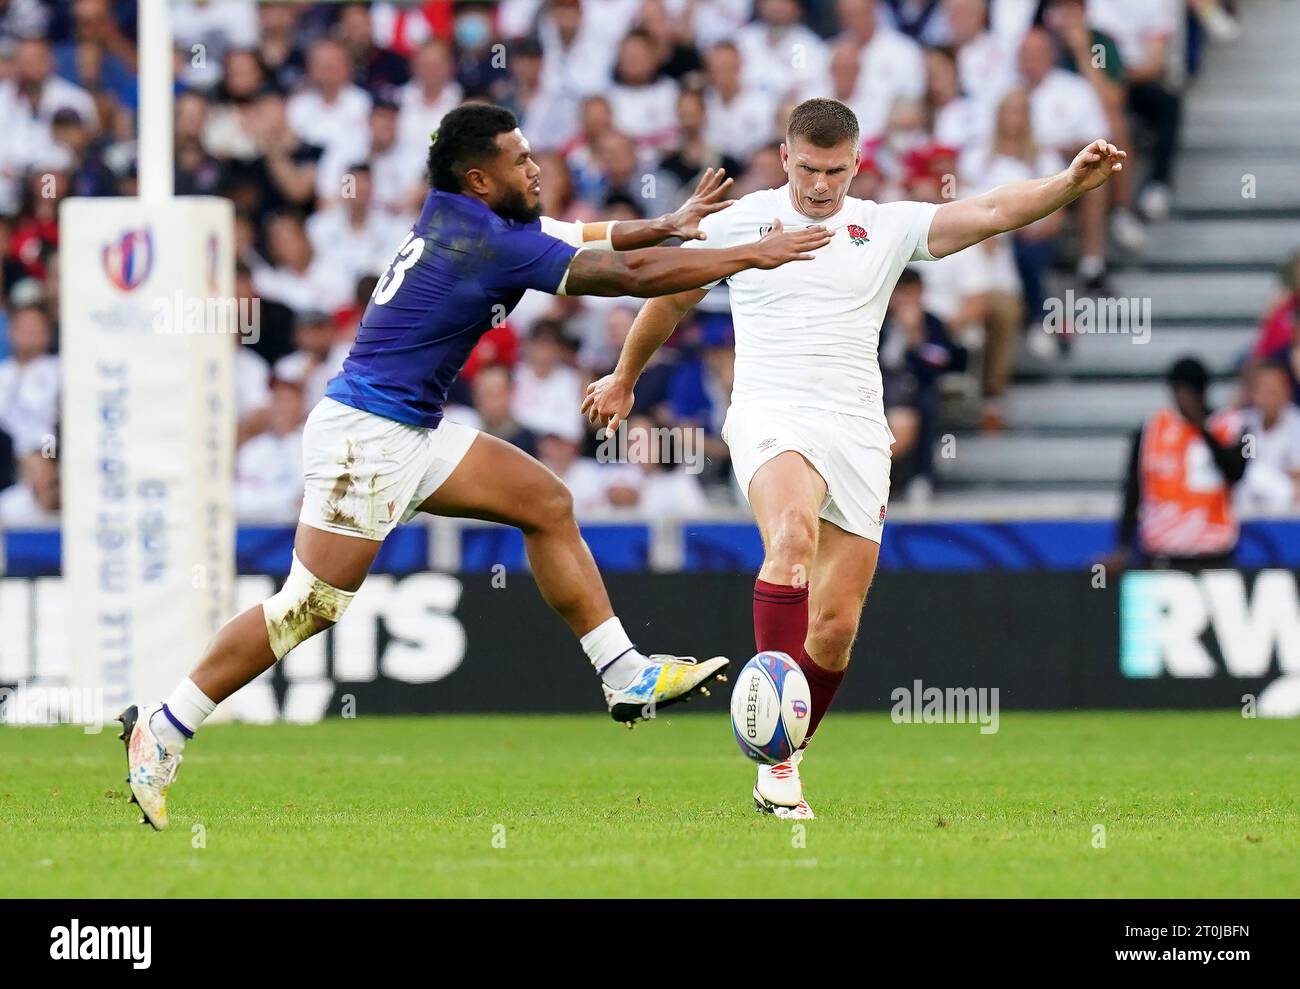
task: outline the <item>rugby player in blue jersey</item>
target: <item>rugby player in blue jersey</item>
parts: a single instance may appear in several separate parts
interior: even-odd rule
[[[154,829],[168,826],[166,798],[187,742],[218,703],[261,674],[301,642],[339,621],[361,585],[387,533],[419,512],[508,523],[522,531],[533,574],[544,598],[577,636],[601,681],[611,716],[628,724],[693,695],[724,673],[727,658],[695,659],[639,653],[618,621],[573,514],[571,494],[560,479],[540,463],[504,441],[442,418],[448,390],[480,336],[507,316],[528,288],[559,295],[656,297],[682,292],[751,268],[769,268],[808,258],[831,238],[821,226],[786,233],[779,226],[761,240],[720,251],[650,246],[670,237],[700,239],[699,219],[728,205],[722,197],[731,181],[710,173],[681,211],[658,220],[569,225],[540,216],[540,171],[513,115],[500,107],[468,103],[445,116],[428,152],[430,191],[420,215],[371,296],[349,357],[306,422],[303,439],[305,491],[289,577],[278,593],[225,624],[192,674],[162,703],[130,707],[122,713],[131,793]]]

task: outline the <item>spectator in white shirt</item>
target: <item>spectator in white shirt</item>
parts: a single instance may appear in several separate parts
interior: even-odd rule
[[[301,386],[291,382],[277,379],[272,386],[270,428],[249,440],[239,449],[236,460],[234,492],[235,507],[238,517],[269,521],[289,521],[295,519],[300,509],[302,494],[302,426],[304,418],[304,400]]]
[[[402,219],[374,206],[374,179],[369,164],[357,163],[343,177],[343,198],[334,205],[313,214],[308,218],[305,229],[316,255],[338,270],[344,272],[353,286],[363,276],[380,272],[385,269],[410,228]]]
[[[1170,46],[1177,36],[1180,18],[1186,16],[1185,5],[1177,0],[1087,0],[1087,15],[1091,26],[1108,34],[1115,40],[1123,60],[1128,88],[1128,106],[1150,130],[1154,140],[1149,179],[1139,198],[1140,209],[1150,220],[1160,220],[1167,216],[1170,208],[1170,185],[1181,123],[1181,110],[1179,58],[1171,58]]]
[[[1237,509],[1254,514],[1293,512],[1300,504],[1300,411],[1291,401],[1291,383],[1287,368],[1282,364],[1270,363],[1258,366],[1254,371],[1250,389],[1251,405],[1243,414],[1243,452],[1246,456],[1246,472],[1233,491]]]
[[[280,213],[268,221],[268,238],[271,266],[258,269],[254,275],[254,287],[259,295],[300,312],[324,309],[332,313],[346,305],[351,299],[355,283],[350,283],[345,272],[327,260],[316,255],[306,234],[301,220],[294,214]]]
[[[764,92],[774,104],[794,93],[800,93],[811,83],[825,79],[829,56],[827,45],[819,36],[801,22],[801,8],[797,0],[757,0],[755,21],[741,28],[737,34],[737,45],[742,55],[745,86]]]
[[[579,441],[568,437],[551,434],[541,436],[538,441],[538,459],[561,479],[569,489],[572,496],[575,513],[579,516],[613,508],[630,508],[637,504],[640,479],[638,469],[631,464],[601,463],[594,459],[579,456]]]
[[[0,124],[4,129],[4,151],[0,151],[0,164],[19,171],[49,158],[59,150],[53,143],[51,127],[55,114],[62,109],[72,109],[91,132],[99,131],[99,117],[93,97],[85,90],[55,73],[52,53],[46,39],[22,39],[15,47],[8,78],[0,74]]]
[[[175,45],[192,55],[197,45],[202,52],[203,58],[188,57],[178,63],[178,77],[188,86],[204,90],[212,89],[220,80],[222,63],[228,51],[235,49],[252,49],[258,42],[257,4],[251,0],[205,0],[205,2],[172,4],[170,8],[171,26]]]
[[[308,88],[294,95],[287,104],[288,124],[300,138],[329,152],[333,150],[355,146],[358,136],[365,133],[372,97],[351,81],[353,69],[348,51],[335,40],[324,38],[316,41],[310,49],[307,68]]]
[[[60,366],[58,357],[50,354],[51,331],[48,313],[36,303],[18,307],[12,312],[9,323],[10,355],[0,363],[0,427],[11,439],[16,457],[20,458],[32,452],[50,452],[59,416],[60,384]]]
[[[860,48],[860,66],[856,93],[852,105],[859,116],[860,127],[865,137],[879,136],[885,128],[892,107],[901,100],[920,101],[924,94],[925,74],[921,48],[911,39],[881,22],[876,0],[837,0],[837,11],[844,30],[837,40],[853,42]]]
[[[432,39],[423,44],[412,57],[412,78],[399,92],[397,100],[399,107],[398,139],[400,144],[423,155],[427,153],[432,134],[437,130],[444,115],[461,103],[463,96],[461,87],[455,80],[455,64],[450,48],[442,40]]]
[[[1104,107],[1092,86],[1077,74],[1057,67],[1057,52],[1050,34],[1041,28],[1034,28],[1027,33],[1019,51],[1018,60],[1020,75],[1029,91],[1031,124],[1035,143],[1042,149],[1056,152],[1068,162],[1084,145],[1107,134],[1107,120]],[[1078,275],[1090,290],[1101,290],[1105,285],[1106,221],[1108,209],[1108,189],[1104,186],[1083,196],[1078,202],[1080,249]]]
[[[31,452],[21,458],[18,482],[0,493],[0,528],[40,527],[58,524],[60,504],[60,487],[58,461],[39,452]]]
[[[582,380],[578,372],[566,362],[569,350],[561,323],[544,318],[535,324],[525,348],[524,359],[516,370],[512,410],[516,421],[537,435],[550,434],[577,443],[585,433],[584,421],[578,412],[582,399]]]
[[[721,42],[708,51],[705,60],[708,83],[705,99],[707,120],[706,133],[709,143],[724,153],[743,160],[774,138],[775,101],[762,90],[745,87],[742,83],[742,56],[739,48],[731,42]]]
[[[369,161],[374,190],[373,201],[376,207],[398,215],[408,215],[419,209],[428,191],[426,179],[426,162],[427,148],[417,153],[401,144],[398,136],[399,110],[395,102],[379,98],[375,102],[370,115],[369,142]]]
[[[659,75],[652,41],[647,33],[635,28],[620,44],[614,84],[610,89],[609,98],[615,126],[642,145],[652,147],[667,147],[675,136],[677,85],[672,79]]]
[[[624,427],[627,459],[640,472],[635,481],[636,507],[645,515],[658,518],[697,515],[707,510],[709,503],[697,473],[689,473],[683,458],[689,454],[703,457],[703,430],[691,431],[691,426],[669,432],[657,427],[649,416],[632,416]],[[699,445],[688,450],[683,448],[685,436],[699,437]],[[662,437],[668,437],[668,442],[659,442]]]
[[[332,320],[323,312],[309,311],[301,314],[294,328],[294,351],[276,361],[273,370],[274,380],[290,382],[299,387],[307,408],[313,408],[324,396],[326,385],[338,373],[347,355],[348,347],[339,338]]]
[[[962,150],[982,144],[987,139],[992,117],[986,105],[975,98],[962,93],[956,63],[949,49],[930,49],[925,54],[927,85],[925,101],[929,114],[934,138],[942,144]]]
[[[951,35],[951,44],[957,53],[957,63],[962,90],[968,95],[979,99],[990,110],[1017,81],[1014,49],[1008,49],[1004,39],[988,29],[988,0],[943,0]]]

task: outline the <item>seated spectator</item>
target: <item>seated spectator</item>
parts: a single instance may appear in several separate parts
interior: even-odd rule
[[[452,54],[445,42],[437,39],[431,39],[422,45],[412,58],[412,79],[398,91],[397,100],[399,107],[398,141],[411,152],[419,154],[422,160],[426,156],[432,133],[437,130],[443,116],[462,102],[463,94],[461,87],[455,80],[455,68]]]
[[[1179,32],[1181,19],[1186,16],[1186,4],[1173,0],[1089,0],[1087,10],[1090,25],[1109,34],[1115,41],[1123,62],[1128,93],[1127,107],[1142,123],[1154,140],[1146,183],[1139,197],[1139,206],[1146,219],[1157,221],[1167,217],[1171,206],[1171,186],[1181,124],[1181,97],[1178,83],[1182,69],[1171,70],[1170,46]]]
[[[1085,145],[1106,133],[1107,119],[1104,106],[1091,85],[1078,75],[1058,67],[1056,47],[1050,34],[1042,28],[1034,28],[1027,33],[1019,51],[1018,60],[1021,78],[1029,94],[1031,129],[1035,143],[1042,150],[1055,152],[1068,162]],[[1078,275],[1088,289],[1099,291],[1104,288],[1106,269],[1106,225],[1107,207],[1106,188],[1102,187],[1083,196],[1074,208],[1078,216],[1080,244]]]
[[[1300,411],[1292,402],[1291,379],[1287,367],[1274,363],[1266,363],[1254,369],[1250,392],[1251,404],[1243,413],[1243,449],[1246,454],[1246,472],[1234,491],[1234,504],[1241,512],[1259,514],[1292,512],[1300,505]]]
[[[925,56],[927,87],[925,97],[925,106],[931,131],[938,142],[962,150],[981,144],[987,140],[991,117],[986,104],[962,92],[959,80],[957,66],[950,51],[946,49],[929,49]]]
[[[60,486],[58,460],[39,451],[33,451],[19,458],[19,481],[0,492],[0,528],[42,527],[59,524]]]
[[[1247,465],[1240,442],[1240,417],[1230,413],[1212,413],[1207,403],[1208,372],[1199,360],[1188,356],[1175,362],[1168,374],[1172,404],[1154,414],[1133,434],[1124,487],[1123,508],[1118,527],[1116,548],[1104,561],[1108,569],[1122,570],[1136,560],[1150,567],[1189,569],[1230,566],[1240,532],[1231,497],[1232,488],[1243,478]]]
[[[537,454],[536,436],[515,419],[512,410],[513,385],[509,368],[500,364],[489,364],[479,369],[472,379],[471,390],[473,401],[473,407],[479,418],[481,431],[505,441],[533,456]]]
[[[635,506],[643,515],[654,518],[672,518],[696,515],[708,510],[709,502],[697,473],[689,473],[685,463],[673,460],[673,456],[685,451],[664,449],[654,438],[658,435],[654,421],[646,416],[633,415],[627,422],[625,429],[628,461],[639,469],[640,477],[634,482],[637,496]]]
[[[730,313],[701,313],[696,315],[700,347],[697,355],[685,355],[674,368],[669,383],[668,400],[674,427],[703,429],[704,454],[709,465],[702,478],[706,483],[725,483],[730,467],[730,453],[721,435],[733,388],[735,355],[734,336]],[[642,411],[652,411],[648,405]]]
[[[399,216],[407,216],[419,210],[428,191],[425,155],[415,154],[398,140],[398,109],[395,103],[381,99],[375,101],[370,114],[368,157],[373,183],[373,206]],[[332,162],[325,167],[327,171],[338,168]]]
[[[355,282],[328,259],[316,254],[305,232],[302,220],[294,214],[282,213],[272,218],[267,226],[271,266],[254,271],[253,285],[261,296],[282,304],[299,313],[325,310],[331,314],[349,304]]]
[[[307,64],[307,85],[290,99],[287,106],[288,127],[303,141],[322,148],[327,152],[336,147],[348,148],[355,143],[358,135],[364,134],[372,101],[370,95],[351,81],[353,67],[347,49],[334,39],[321,38],[312,43]],[[428,134],[426,130],[423,141],[427,147]]]
[[[281,522],[296,519],[302,499],[302,427],[304,420],[304,396],[302,388],[296,383],[277,379],[271,386],[271,409],[268,429],[245,442],[238,450],[235,471],[234,502],[237,515],[242,518]]]
[[[949,28],[950,44],[955,52],[961,90],[989,111],[1017,81],[1014,50],[1008,50],[1003,37],[989,29],[987,0],[944,0],[943,6]]]
[[[334,35],[348,53],[353,67],[353,83],[371,93],[387,92],[406,83],[410,77],[410,67],[408,61],[391,50],[378,46],[375,41],[371,15],[371,5],[366,3],[349,3],[341,7]]]
[[[1078,74],[1092,86],[1105,109],[1108,127],[1107,139],[1121,148],[1133,149],[1127,109],[1128,92],[1123,61],[1114,39],[1107,33],[1089,25],[1085,0],[1050,0],[1044,15],[1044,24],[1059,45],[1061,67]],[[1133,209],[1134,190],[1135,155],[1132,151],[1123,171],[1113,176],[1106,187],[1111,205],[1110,228],[1117,242],[1127,250],[1135,251],[1144,246],[1146,238],[1145,228]]]
[[[312,214],[306,222],[305,230],[315,255],[332,268],[345,274],[349,283],[354,285],[360,278],[385,271],[410,227],[406,219],[376,207],[374,199],[375,186],[369,164],[362,162],[353,165],[343,176],[341,195],[333,204]]]
[[[850,42],[859,48],[859,67],[856,95],[850,104],[858,115],[862,135],[867,139],[879,137],[884,131],[892,108],[899,101],[919,102],[924,96],[925,71],[920,47],[910,38],[891,27],[881,15],[877,0],[838,0],[836,8],[843,31],[837,40]]]
[[[1010,378],[1018,332],[1027,320],[1040,324],[1045,312],[1045,280],[1054,255],[1053,243],[1063,218],[1059,211],[1009,235],[995,237],[980,246],[990,270],[990,299],[988,319],[992,349],[985,356],[985,396],[1001,396]],[[960,159],[960,170],[967,195],[978,195],[999,185],[1054,174],[1066,166],[1057,153],[1039,149],[1032,136],[1028,93],[1022,88],[1013,88],[1003,97],[998,108],[994,132],[988,144],[967,150]],[[1050,355],[1056,352],[1051,339],[1041,332],[1031,335],[1031,342],[1048,345]]]
[[[295,350],[275,363],[273,370],[275,379],[293,384],[301,389],[303,401],[307,409],[313,408],[324,396],[326,385],[341,369],[349,348],[338,339],[333,321],[326,313],[310,310],[300,314],[294,330]]]
[[[675,80],[661,74],[652,39],[645,31],[637,29],[629,33],[620,44],[615,70],[615,82],[608,92],[615,127],[645,147],[659,148],[668,146],[675,136],[677,87]]]
[[[232,341],[236,349],[234,366],[235,408],[237,423],[236,441],[237,446],[268,428],[271,416],[271,365],[247,343],[241,334],[232,334]]]
[[[825,79],[829,56],[826,43],[801,21],[802,11],[797,0],[755,0],[755,21],[741,27],[736,36],[736,44],[742,58],[745,87],[764,92],[772,103],[779,102],[792,93],[801,92],[810,82]]]
[[[568,362],[571,351],[562,323],[545,318],[536,323],[524,349],[524,357],[516,369],[512,410],[514,417],[519,423],[539,436],[548,435],[578,443],[585,434],[584,421],[579,412],[583,393],[582,381],[579,374]]]
[[[1300,249],[1291,255],[1278,269],[1279,278],[1282,284],[1282,291],[1275,301],[1267,308],[1261,319],[1258,334],[1246,361],[1245,371],[1249,371],[1263,362],[1285,359],[1300,326]]]
[[[723,153],[741,159],[747,158],[774,137],[773,117],[776,100],[762,90],[742,83],[742,58],[739,48],[731,41],[717,43],[706,55],[707,87],[705,92],[706,134],[710,144]]]
[[[221,65],[228,51],[237,48],[251,48],[257,43],[258,25],[255,3],[227,2],[181,2],[171,6],[171,26],[175,45],[188,52],[196,45],[201,45],[206,57],[199,59],[187,58],[180,63],[179,78],[185,85],[204,91],[214,89],[221,77]]]
[[[924,501],[934,487],[933,447],[936,440],[939,409],[938,378],[945,373],[965,370],[966,352],[951,341],[942,321],[923,307],[922,276],[912,268],[904,270],[891,297],[878,344],[886,418],[896,441],[892,447],[891,481],[895,491],[913,500]]]
[[[543,434],[538,439],[538,459],[561,479],[569,489],[573,497],[575,514],[581,515],[613,508],[628,508],[636,505],[638,496],[639,471],[633,464],[601,463],[594,459],[580,456],[580,446],[578,440],[554,434]]]
[[[15,456],[21,460],[31,453],[49,453],[59,418],[61,382],[59,358],[49,353],[52,341],[50,321],[46,310],[37,304],[27,304],[14,308],[9,319],[9,356],[0,362],[0,429],[10,436]]]
[[[677,191],[672,200],[677,202],[684,201],[707,168],[721,168],[733,179],[741,174],[742,166],[737,159],[724,153],[709,141],[706,129],[706,112],[703,94],[696,90],[682,90],[676,101],[677,136],[674,149],[660,161],[660,170],[676,187]]]

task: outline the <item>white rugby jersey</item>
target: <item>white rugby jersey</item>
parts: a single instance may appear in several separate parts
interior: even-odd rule
[[[831,243],[815,252],[813,261],[794,261],[772,270],[747,269],[727,279],[736,340],[733,404],[813,407],[885,421],[877,346],[888,302],[901,270],[912,260],[935,260],[927,247],[929,227],[938,205],[919,202],[878,203],[847,196],[837,214],[817,221],[795,210],[788,186],[747,194],[729,208],[705,218],[700,225],[708,240],[687,242],[687,248],[724,248],[758,240],[778,218],[786,231],[820,224],[835,232]]]

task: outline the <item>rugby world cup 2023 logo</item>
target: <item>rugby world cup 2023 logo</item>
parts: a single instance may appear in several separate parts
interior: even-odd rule
[[[111,283],[121,291],[130,292],[137,288],[148,278],[154,264],[154,242],[152,230],[148,226],[125,231],[115,239],[102,246],[102,262],[105,273]]]

